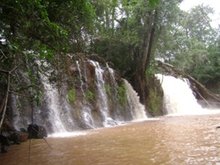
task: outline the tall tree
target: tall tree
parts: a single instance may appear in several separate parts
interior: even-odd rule
[[[151,61],[154,57],[155,44],[160,33],[163,24],[164,28],[166,23],[168,25],[172,18],[171,14],[172,15],[176,13],[172,10],[173,6],[175,9],[180,1],[176,0],[173,0],[169,3],[163,0],[159,1],[137,0],[123,0],[118,2],[118,7],[115,8],[118,15],[115,20],[115,27],[113,35],[108,33],[106,33],[100,37],[95,41],[95,50],[98,54],[102,54],[104,58],[108,60],[113,62],[117,68],[121,70],[125,77],[131,80],[135,88],[138,92],[141,98],[142,103],[144,103],[147,94],[146,91],[146,70],[149,68]],[[104,30],[105,28],[103,25],[102,27]]]

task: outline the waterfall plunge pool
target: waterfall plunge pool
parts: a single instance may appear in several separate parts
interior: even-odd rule
[[[77,136],[62,138],[47,138],[47,141],[51,147],[48,146],[45,141],[41,139],[37,140],[31,140],[31,147],[29,153],[29,142],[22,143],[21,145],[14,145],[10,147],[8,153],[4,154],[0,154],[0,161],[2,165],[37,165],[58,165],[62,164],[69,165],[161,165],[159,164],[168,165],[189,165],[187,164],[200,165],[216,165],[220,163],[220,129],[215,128],[220,125],[220,114],[209,114],[211,115],[177,116],[168,116],[162,117],[158,120],[151,120],[131,123],[115,127],[83,131],[86,134],[78,134]],[[30,161],[28,156],[30,152]]]

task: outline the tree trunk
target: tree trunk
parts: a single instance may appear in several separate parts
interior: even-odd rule
[[[151,52],[154,39],[156,24],[157,15],[157,11],[156,10],[152,10],[154,11],[149,12],[149,17],[146,18],[144,25],[146,30],[144,33],[143,44],[141,48],[142,55],[141,53],[137,62],[137,67],[136,72],[133,79],[132,79],[134,86],[135,89],[138,93],[139,94],[141,103],[145,105],[147,96],[148,96],[148,89],[146,81],[146,77],[145,72],[148,67],[149,67],[150,63],[152,57]]]
[[[0,120],[0,130],[1,130],[3,122],[4,122],[6,112],[7,108],[8,98],[10,90],[10,82],[11,84],[10,80],[11,78],[11,74],[16,68],[17,70],[17,66],[15,67],[10,71],[1,70],[0,68],[0,72],[4,74],[7,74],[7,85],[5,99],[4,99],[2,104],[1,107],[3,109],[0,109],[1,116],[0,117],[1,117]]]
[[[8,72],[7,77],[7,85],[6,94],[3,104],[2,102],[3,106],[2,105],[3,109],[0,111],[2,111],[1,115],[0,126],[0,130],[2,128],[2,124],[3,124],[6,112],[7,108],[8,96],[9,96],[10,84],[10,72]]]
[[[145,33],[144,38],[144,40],[142,48],[144,50],[143,54],[143,58],[141,60],[142,64],[141,68],[142,66],[142,71],[144,71],[145,73],[146,68],[150,65],[151,57],[151,52],[154,39],[156,24],[157,15],[157,11],[155,10],[153,11],[151,11],[149,15],[149,20],[145,21],[145,26],[147,30]],[[147,27],[148,25],[148,29]]]

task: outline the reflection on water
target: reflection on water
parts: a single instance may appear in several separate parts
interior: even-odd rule
[[[195,165],[218,165],[220,161],[220,130],[216,129],[216,126],[220,125],[220,115],[205,115],[207,116],[164,117],[159,120],[146,121],[117,127],[100,129],[89,131],[85,134],[78,136],[63,138],[48,138],[47,140],[52,149],[47,145],[44,140],[31,140],[30,160],[29,164],[32,165],[86,165],[166,165],[186,165],[190,164]],[[18,146],[10,146],[8,154],[0,154],[0,165],[28,165],[29,145],[29,141]]]

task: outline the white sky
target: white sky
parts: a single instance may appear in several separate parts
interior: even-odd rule
[[[215,12],[215,14],[210,16],[213,21],[212,22],[212,26],[217,28],[220,23],[220,0],[183,0],[183,1],[180,6],[181,9],[187,11],[191,9],[193,7],[197,5],[202,4],[207,5],[213,8]]]

